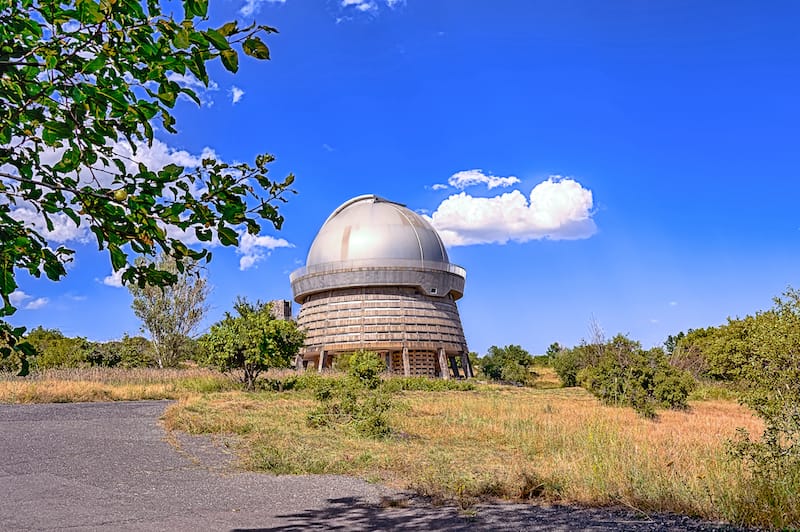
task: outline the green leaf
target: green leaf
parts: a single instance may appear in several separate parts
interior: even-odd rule
[[[47,144],[52,145],[55,140],[69,138],[73,133],[72,127],[62,122],[52,121],[48,121],[43,124],[44,131],[43,132],[43,139]]]
[[[223,65],[229,72],[236,73],[238,70],[238,55],[236,51],[232,49],[221,51],[220,55]]]
[[[27,359],[27,357],[21,357],[20,364],[20,368],[17,374],[17,376],[22,377],[26,377],[29,373],[29,363]]]
[[[208,5],[208,0],[184,0],[183,3],[187,18],[190,18],[195,16],[202,17],[206,17],[207,13]]]
[[[227,50],[231,48],[225,36],[216,30],[212,29],[207,29],[204,33],[207,39],[220,51]]]
[[[234,33],[238,32],[238,23],[235,21],[229,22],[220,27],[217,31],[223,36],[227,37]]]
[[[221,243],[226,246],[238,244],[238,235],[235,231],[230,228],[226,227],[221,227],[218,231],[218,235]]]
[[[188,31],[182,27],[176,33],[173,42],[176,48],[181,49],[186,49],[190,46],[189,35]]]
[[[121,269],[127,265],[127,256],[118,246],[114,244],[110,244],[108,247],[110,254],[113,270],[117,271]]]
[[[106,56],[102,54],[97,56],[83,67],[82,71],[87,74],[91,74],[95,72],[105,65],[106,60]]]
[[[157,96],[163,103],[169,107],[174,107],[177,98],[178,92],[171,91],[169,85],[166,83],[162,83],[159,87],[158,91]]]
[[[60,161],[52,167],[54,171],[65,173],[72,172],[80,166],[81,162],[81,154],[79,149],[73,147],[65,151]]]
[[[268,48],[259,37],[256,36],[246,39],[243,45],[243,49],[246,54],[257,59],[266,60],[270,60],[270,53]]]

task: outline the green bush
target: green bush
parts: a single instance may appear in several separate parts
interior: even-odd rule
[[[606,404],[630,406],[640,414],[646,417],[654,417],[656,407],[677,408],[686,408],[689,394],[695,386],[695,381],[689,373],[670,366],[662,349],[643,350],[638,342],[632,341],[621,334],[602,346],[599,362],[582,368],[576,378],[579,383]]]
[[[390,398],[379,388],[368,388],[356,378],[349,377],[340,379],[326,379],[318,382],[314,391],[314,397],[320,403],[307,414],[307,421],[310,427],[343,427],[351,429],[358,435],[373,438],[382,438],[392,433],[388,421],[387,414],[392,405]]]
[[[381,383],[381,374],[385,369],[385,365],[382,359],[377,353],[365,350],[359,350],[350,355],[348,367],[348,375],[356,379],[365,387],[369,389],[376,389]]]
[[[759,439],[754,439],[743,429],[730,446],[731,455],[745,463],[753,477],[753,489],[759,493],[761,500],[769,500],[774,512],[774,528],[800,528],[800,439],[800,291],[790,288],[780,297],[775,299],[774,308],[745,319],[750,325],[748,333],[750,341],[739,351],[748,353],[746,360],[736,371],[742,391],[742,402],[753,410],[764,422],[764,430]]]
[[[384,391],[380,375],[384,368],[383,362],[376,353],[364,350],[353,353],[349,358],[348,376],[344,378],[319,380],[315,383],[314,395],[319,404],[307,416],[307,423],[313,427],[323,427],[340,426],[349,428],[359,435],[372,438],[383,438],[391,433],[387,415],[392,403],[388,394]]]
[[[394,377],[384,380],[382,387],[384,391],[390,393],[402,391],[469,391],[475,389],[475,385],[472,381],[435,379],[421,376],[413,377]]]
[[[98,342],[92,344],[86,358],[88,363],[93,366],[130,368],[147,367],[155,367],[156,365],[153,347],[150,341],[141,336],[131,337],[126,334],[120,341]]]
[[[34,329],[27,335],[26,339],[34,348],[37,354],[31,361],[31,368],[44,369],[63,367],[81,367],[91,365],[90,356],[93,344],[84,338],[71,338],[66,336],[57,329],[45,329],[41,326]]]
[[[486,355],[478,360],[477,364],[484,376],[493,380],[525,385],[531,385],[537,376],[531,369],[533,362],[533,357],[519,345],[508,345],[504,347],[491,346]]]
[[[574,387],[579,385],[578,375],[580,371],[591,364],[596,357],[594,353],[596,349],[595,345],[582,344],[571,349],[562,349],[552,356],[550,364],[562,382],[563,387]]]

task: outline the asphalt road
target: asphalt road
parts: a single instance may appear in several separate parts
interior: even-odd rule
[[[454,508],[431,507],[426,501],[348,477],[326,476],[276,476],[236,471],[224,447],[206,438],[179,436],[178,446],[170,444],[158,421],[168,401],[91,403],[31,405],[0,405],[0,530],[249,530],[290,531],[317,530],[720,530],[720,525],[699,522],[678,516],[645,516],[628,511],[502,504],[479,506],[475,516],[463,516]],[[399,507],[386,501],[402,501]]]

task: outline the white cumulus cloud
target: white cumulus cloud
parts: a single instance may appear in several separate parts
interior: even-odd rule
[[[43,307],[49,303],[49,299],[45,297],[39,297],[27,303],[24,308],[27,310],[34,310],[39,309]]]
[[[90,240],[89,230],[87,226],[78,227],[66,214],[60,213],[49,214],[48,217],[52,223],[52,229],[47,228],[46,222],[43,214],[29,205],[23,204],[23,206],[13,209],[10,213],[11,217],[24,224],[32,227],[50,242],[61,243],[72,241],[84,243]]]
[[[478,185],[486,185],[489,190],[499,187],[506,188],[520,182],[518,178],[514,176],[502,177],[485,174],[481,169],[475,169],[457,172],[448,179],[448,185],[462,190],[468,187]]]
[[[377,9],[377,5],[374,1],[370,0],[341,0],[341,7],[352,7],[361,12],[376,11]]]
[[[102,279],[102,283],[105,285],[117,288],[123,287],[122,276],[125,270],[121,269]]]
[[[239,102],[245,93],[243,90],[235,86],[232,86],[230,92],[232,100],[232,104],[235,104]]]
[[[44,307],[50,300],[44,296],[30,300],[33,297],[21,290],[17,289],[9,295],[9,300],[14,306],[18,307],[24,304],[24,309],[29,310],[35,310]]]
[[[588,238],[598,230],[593,220],[593,193],[573,179],[552,176],[545,181],[535,186],[528,197],[516,190],[491,197],[474,197],[464,192],[452,195],[445,199],[431,215],[427,218],[438,231],[446,245],[454,246],[489,243],[523,242],[539,239],[559,240]]]
[[[280,3],[282,4],[286,2],[286,0],[246,0],[243,6],[240,8],[239,13],[244,16],[248,17],[259,12],[263,4],[270,3]]]
[[[19,305],[23,302],[31,297],[23,291],[18,289],[9,294],[9,299],[11,303],[15,306]]]
[[[273,249],[288,247],[293,247],[293,245],[284,239],[265,235],[258,236],[243,232],[240,236],[239,246],[236,252],[241,255],[240,262],[240,270],[243,271],[250,268],[260,261],[266,258]]]

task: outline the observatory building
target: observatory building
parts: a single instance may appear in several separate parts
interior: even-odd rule
[[[332,366],[336,357],[361,349],[375,351],[385,359],[389,373],[408,376],[417,375],[447,378],[473,375],[456,301],[463,296],[466,271],[449,262],[446,250],[437,232],[426,220],[403,205],[372,195],[364,195],[352,199],[339,206],[327,219],[312,243],[305,266],[293,272],[290,277],[294,300],[301,305],[297,324],[308,333],[305,344],[298,358],[298,365],[314,365],[321,370]]]

